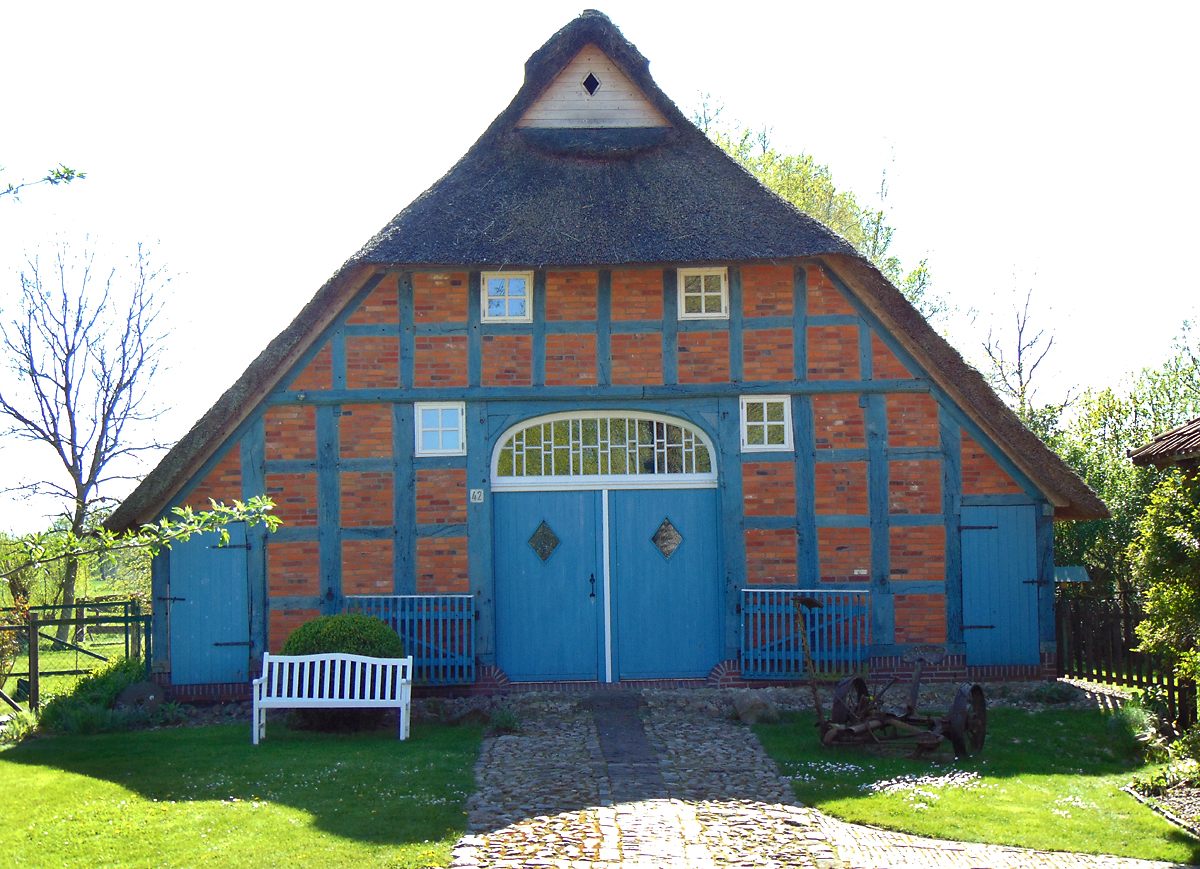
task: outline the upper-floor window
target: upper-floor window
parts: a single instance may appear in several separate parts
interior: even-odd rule
[[[465,402],[430,403],[415,403],[416,456],[465,455]]]
[[[790,403],[788,396],[742,396],[741,401],[741,447],[743,452],[770,451],[789,451],[793,449]]]
[[[511,322],[524,323],[532,321],[533,298],[533,272],[484,272],[481,277],[481,318],[483,322]]]
[[[695,268],[678,270],[678,315],[680,319],[695,319],[728,318],[729,314],[728,293],[728,269],[723,268]]]

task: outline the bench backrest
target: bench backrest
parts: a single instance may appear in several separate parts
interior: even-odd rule
[[[332,704],[342,702],[357,705],[399,705],[405,697],[412,680],[413,658],[396,659],[371,657],[339,653],[330,653],[302,656],[276,656],[263,654],[262,700],[297,700],[322,701]]]

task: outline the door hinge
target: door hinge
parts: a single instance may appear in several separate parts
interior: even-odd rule
[[[185,601],[187,598],[179,597],[157,597],[156,600],[169,602],[176,601]]]
[[[242,549],[251,550],[251,545],[249,541],[243,544],[233,544],[209,546],[208,549],[222,550],[229,549]]]
[[[960,531],[965,530],[996,530],[1000,527],[996,525],[960,525]]]
[[[963,629],[993,629],[997,626],[993,625],[962,625]]]
[[[220,647],[235,646],[248,646],[251,644],[250,641],[236,641],[234,642],[218,642],[212,645]]]

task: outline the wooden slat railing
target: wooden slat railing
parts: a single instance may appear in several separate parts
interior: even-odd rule
[[[343,611],[376,616],[395,629],[403,641],[405,654],[414,657],[414,683],[436,685],[468,684],[475,680],[475,662],[473,638],[474,621],[473,598],[469,595],[350,595],[343,598]]]
[[[822,608],[804,611],[813,662],[818,675],[825,677],[862,671],[868,661],[870,649],[870,620],[869,591],[797,590],[746,590],[742,594],[742,631],[741,672],[745,679],[797,679],[806,677],[800,630],[793,599],[802,596],[815,598],[823,604]]]

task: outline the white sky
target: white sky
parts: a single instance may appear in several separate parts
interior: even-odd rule
[[[89,175],[67,189],[33,188],[17,203],[0,198],[0,315],[9,320],[24,254],[61,238],[77,244],[87,234],[122,255],[148,240],[175,273],[166,307],[174,331],[154,393],[170,409],[153,434],[164,442],[178,439],[346,258],[459,158],[519,89],[525,58],[582,9],[578,3],[73,4],[0,3],[6,35],[0,57],[0,183],[36,178],[60,161]],[[651,74],[687,114],[705,92],[724,102],[726,119],[773,127],[777,147],[810,153],[831,166],[835,181],[870,202],[886,167],[896,251],[909,265],[928,255],[937,291],[979,316],[950,324],[951,339],[969,355],[977,355],[981,331],[1010,322],[1014,295],[1033,288],[1035,316],[1056,338],[1041,392],[1048,401],[1073,386],[1114,386],[1129,372],[1163,361],[1183,319],[1197,312],[1197,279],[1175,263],[1200,234],[1195,130],[1198,4],[897,3],[663,4],[617,0],[601,7],[651,61]],[[0,440],[0,486],[56,470],[31,449]],[[53,507],[0,497],[0,529],[33,530]]]

